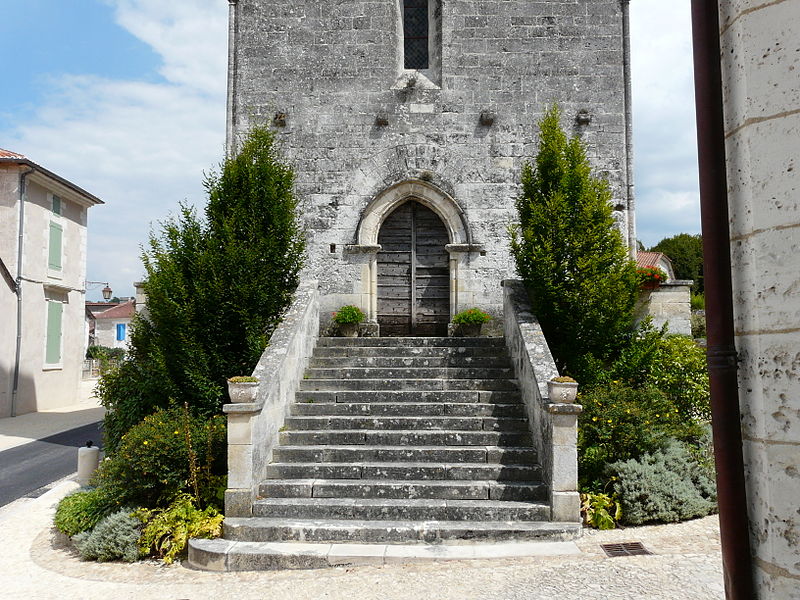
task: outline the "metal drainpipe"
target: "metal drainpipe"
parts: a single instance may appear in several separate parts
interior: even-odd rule
[[[621,0],[622,16],[624,93],[626,165],[627,223],[629,252],[635,260],[637,249],[637,244],[635,220],[635,206],[633,148],[632,100],[631,77],[630,14],[630,0]]]
[[[722,552],[726,597],[730,600],[750,600],[755,597],[753,582],[753,566],[747,517],[748,509],[745,484],[737,374],[737,355],[735,344],[730,249],[720,42],[719,9],[717,0],[692,0],[693,45],[701,208],[707,318],[708,365],[711,388],[712,422],[716,468]]]
[[[23,251],[25,204],[27,196],[26,189],[26,178],[34,169],[29,169],[20,173],[19,180],[19,200],[20,204],[19,211],[18,245],[16,282],[17,286],[17,310],[15,362],[12,388],[10,416],[15,418],[16,414],[20,372],[22,335],[23,289],[22,283],[23,271]]]

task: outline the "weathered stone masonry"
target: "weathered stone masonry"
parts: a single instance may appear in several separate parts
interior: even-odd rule
[[[530,0],[431,0],[430,68],[420,72],[403,70],[402,0],[231,0],[231,42],[229,96],[229,150],[253,123],[274,123],[284,152],[297,170],[297,188],[310,238],[308,276],[320,279],[322,315],[346,303],[355,303],[375,319],[375,248],[359,241],[359,223],[371,219],[368,208],[394,190],[417,197],[422,189],[437,199],[426,201],[452,232],[462,227],[466,239],[451,239],[451,312],[477,305],[497,315],[502,312],[501,280],[514,275],[506,228],[516,219],[513,205],[522,164],[535,153],[535,124],[548,104],[558,102],[563,109],[564,125],[587,141],[593,166],[611,181],[617,217],[624,236],[632,226],[633,212],[627,189],[623,9],[619,0],[534,1]],[[579,125],[579,110],[591,119]]]

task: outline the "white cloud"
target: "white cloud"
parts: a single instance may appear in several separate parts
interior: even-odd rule
[[[690,2],[685,0],[667,3],[655,0],[639,0],[631,3],[631,16],[635,180],[637,191],[637,234],[646,246],[651,246],[663,238],[680,232],[697,233],[700,227],[691,35]]]
[[[227,3],[202,0],[176,0],[169,2],[149,0],[112,0],[118,23],[152,47],[164,60],[160,72],[165,81],[158,83],[109,79],[90,76],[66,76],[52,80],[46,102],[38,108],[33,118],[4,135],[4,144],[87,189],[108,203],[90,210],[88,279],[109,280],[116,294],[131,295],[133,281],[142,276],[139,246],[146,241],[151,222],[161,221],[184,200],[197,205],[204,199],[203,172],[219,163],[224,153],[226,70],[227,66]]]

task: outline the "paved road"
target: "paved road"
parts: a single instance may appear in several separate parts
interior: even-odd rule
[[[87,440],[92,440],[94,444],[102,447],[102,435],[100,431],[100,422],[96,422],[0,452],[0,506],[3,506],[67,475],[77,470],[77,447],[85,445]]]

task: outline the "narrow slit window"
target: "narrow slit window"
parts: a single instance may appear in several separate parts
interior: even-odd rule
[[[404,53],[404,69],[429,69],[429,0],[404,0],[403,7]]]

